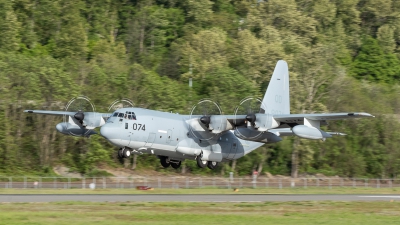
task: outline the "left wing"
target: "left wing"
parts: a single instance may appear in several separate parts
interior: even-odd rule
[[[360,112],[356,112],[354,113],[336,113],[308,114],[295,114],[277,115],[273,115],[273,118],[278,121],[288,123],[303,121],[305,117],[306,118],[312,120],[317,120],[321,121],[330,120],[337,120],[346,119],[359,118],[370,117],[374,117],[374,116],[368,113]]]
[[[273,115],[274,120],[281,122],[282,126],[284,127],[285,125],[291,127],[302,124],[306,125],[315,126],[319,127],[319,125],[327,125],[327,121],[330,120],[335,120],[350,119],[359,118],[374,117],[374,116],[368,113],[362,112],[352,112],[350,113],[333,113],[311,114],[289,114],[277,115]]]
[[[292,130],[291,128],[279,128],[275,129],[271,129],[267,131],[271,133],[272,133],[278,136],[291,136],[295,135]],[[333,135],[344,136],[348,134],[337,132],[325,132],[328,133],[329,135]]]

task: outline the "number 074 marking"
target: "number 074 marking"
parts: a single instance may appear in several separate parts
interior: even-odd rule
[[[133,130],[141,130],[145,131],[145,124],[141,124],[133,123]]]

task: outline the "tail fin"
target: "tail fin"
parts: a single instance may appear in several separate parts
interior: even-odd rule
[[[277,63],[273,74],[271,78],[266,92],[262,101],[261,112],[268,114],[290,114],[290,107],[289,84],[289,74],[287,62],[283,60],[277,61]]]

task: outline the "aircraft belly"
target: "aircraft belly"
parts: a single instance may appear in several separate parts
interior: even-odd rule
[[[134,149],[138,149],[144,146],[145,146],[146,142],[140,141],[131,141],[129,145],[130,148]]]
[[[126,146],[122,144],[121,139],[107,139],[110,143],[118,147],[123,147]]]
[[[131,139],[125,140],[127,139],[120,139],[119,143],[120,143],[121,146],[129,146],[130,140]]]

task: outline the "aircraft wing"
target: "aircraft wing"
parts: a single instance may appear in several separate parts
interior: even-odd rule
[[[29,113],[41,114],[46,115],[64,116],[73,116],[77,113],[75,112],[59,111],[55,111],[39,110],[24,110],[24,112]]]
[[[292,129],[290,128],[279,128],[275,129],[269,129],[268,132],[272,133],[278,136],[291,136],[295,135],[292,131]],[[345,136],[346,135],[345,133],[335,132],[325,132],[331,135]]]
[[[77,113],[75,112],[61,111],[57,111],[39,110],[24,110],[25,113],[30,113],[46,115],[63,116],[72,116],[72,117]],[[106,118],[110,117],[111,115],[111,113],[105,113],[89,112],[85,112],[85,114],[90,115],[90,114],[94,114],[101,115],[101,117]]]
[[[305,117],[306,118],[312,120],[322,121],[331,120],[337,120],[348,119],[357,118],[374,117],[374,116],[368,113],[360,112],[357,112],[353,113],[341,113],[311,114],[295,114],[277,115],[273,115],[273,118],[277,121],[287,123],[297,123],[303,121]]]

